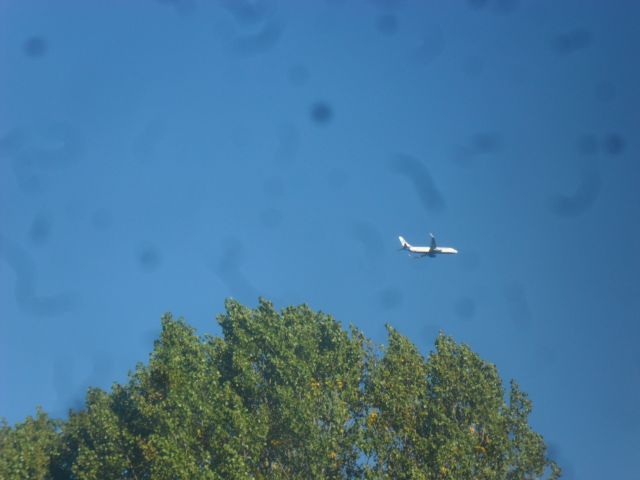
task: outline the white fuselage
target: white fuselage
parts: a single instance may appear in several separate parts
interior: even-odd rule
[[[438,254],[457,254],[458,250],[454,248],[448,247],[438,247],[434,236],[431,234],[431,246],[414,246],[409,243],[401,236],[398,237],[402,248],[403,249],[421,256],[426,256],[433,257]]]
[[[406,246],[404,248],[413,253],[430,255],[433,254],[456,254],[459,252],[455,248],[447,247],[437,247],[433,249],[431,247],[421,246]]]

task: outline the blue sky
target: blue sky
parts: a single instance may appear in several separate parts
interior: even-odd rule
[[[126,2],[0,1],[0,402],[0,414],[13,423],[34,412],[36,404],[57,417],[80,405],[88,385],[107,387],[147,357],[164,311],[183,316],[202,333],[219,333],[215,319],[228,295],[254,306],[260,294],[282,306],[304,302],[359,327],[378,342],[385,341],[384,323],[390,323],[428,352],[439,329],[466,343],[498,367],[505,380],[516,378],[535,403],[531,423],[547,440],[569,479],[634,478],[640,476],[636,455],[640,448],[640,287],[640,207],[638,130],[640,125],[639,6],[636,2],[485,0],[440,2],[335,0],[308,2],[175,0]],[[458,256],[416,261],[397,251],[399,233],[413,243],[427,242],[428,232],[461,251]]]

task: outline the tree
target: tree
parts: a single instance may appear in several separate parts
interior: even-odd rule
[[[154,479],[306,479],[310,478],[415,479],[520,479],[557,478],[561,472],[547,456],[544,440],[527,425],[532,403],[514,382],[511,386],[508,404],[497,369],[449,337],[440,335],[430,356],[425,360],[415,345],[389,326],[387,348],[377,347],[353,326],[347,331],[333,317],[302,306],[286,308],[279,312],[265,299],[253,310],[229,299],[225,314],[218,317],[223,337],[199,336],[182,320],[166,315],[162,320],[162,331],[147,365],[139,364],[124,385],[114,384],[110,392],[90,388],[83,410],[72,412],[65,422],[54,422],[39,411],[38,416],[12,428],[4,423],[0,432],[0,478],[40,478],[88,480],[109,478]]]
[[[0,420],[0,478],[4,479],[27,480],[35,480],[47,478],[50,466],[50,460],[58,442],[60,422],[51,419],[38,407],[35,418],[29,416],[23,423],[18,423],[12,429],[5,420]]]

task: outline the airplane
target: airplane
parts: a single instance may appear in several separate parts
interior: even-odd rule
[[[398,237],[401,244],[401,250],[408,250],[410,257],[412,253],[420,255],[415,258],[421,258],[425,256],[428,256],[435,259],[436,254],[457,254],[458,250],[454,248],[448,247],[437,247],[436,242],[434,235],[430,233],[431,240],[431,244],[429,247],[425,246],[414,246],[410,244],[401,236]]]

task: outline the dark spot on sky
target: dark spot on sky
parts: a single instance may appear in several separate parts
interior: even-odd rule
[[[358,264],[358,268],[370,272],[376,267],[382,255],[386,253],[385,243],[381,235],[375,225],[369,222],[358,220],[353,223],[351,227],[351,235],[358,243],[354,250]]]
[[[461,147],[454,158],[459,165],[465,167],[473,166],[473,161],[476,156],[498,154],[502,149],[502,142],[500,136],[494,132],[481,132],[472,136],[471,140],[468,144]]]
[[[283,30],[283,25],[274,19],[270,19],[264,23],[259,31],[255,33],[242,35],[237,37],[234,43],[235,48],[237,52],[246,55],[251,55],[263,53],[268,51],[276,45],[282,34]]]
[[[265,0],[221,0],[222,5],[232,16],[235,21],[237,32],[233,47],[237,53],[244,55],[254,55],[264,53],[272,49],[278,43],[283,31],[283,24],[274,17],[275,3]]]
[[[531,325],[531,313],[525,289],[521,284],[515,282],[506,286],[504,290],[504,294],[509,317],[510,320],[520,327],[525,327]]]
[[[56,405],[53,411],[54,415],[59,416],[63,416],[68,414],[70,410],[79,411],[85,406],[85,398],[82,386],[77,381],[75,370],[75,363],[73,358],[67,354],[62,354],[53,359],[52,364],[53,371],[52,374],[53,388],[56,395]]]
[[[153,347],[154,343],[160,338],[161,332],[161,328],[157,326],[146,330],[141,334],[139,338],[141,343],[148,351],[149,347]]]
[[[247,302],[255,300],[258,296],[258,292],[247,278],[240,268],[244,258],[244,251],[242,242],[238,239],[232,238],[226,241],[222,249],[222,253],[220,258],[214,267],[215,272],[227,287],[232,295],[238,300]]]
[[[227,272],[238,269],[240,266],[244,257],[244,248],[242,242],[237,239],[234,238],[226,240],[225,244],[222,255],[217,265],[217,271]]]
[[[260,218],[261,224],[265,227],[270,229],[279,227],[281,225],[283,217],[282,213],[279,209],[273,208],[267,208],[260,213]]]
[[[578,141],[578,150],[580,154],[585,155],[592,155],[598,153],[598,140],[595,134],[585,134],[580,137]]]
[[[472,148],[474,153],[479,154],[491,154],[496,153],[500,151],[502,146],[500,138],[497,133],[489,132],[482,132],[474,135],[472,139]]]
[[[552,43],[553,48],[558,52],[562,54],[569,54],[579,50],[587,48],[592,43],[592,34],[586,29],[579,28],[571,31],[559,34],[553,38]]]
[[[36,245],[41,245],[45,243],[48,239],[50,235],[51,231],[51,220],[48,214],[40,212],[34,218],[28,232],[29,237],[32,242]]]
[[[137,256],[138,262],[141,269],[147,272],[151,272],[157,269],[160,265],[162,260],[160,253],[156,247],[152,245],[145,245],[139,249]]]
[[[291,83],[296,86],[302,86],[307,83],[309,78],[309,74],[308,70],[304,65],[296,64],[289,68],[288,73],[288,77]]]
[[[333,115],[333,111],[331,107],[328,103],[322,101],[318,101],[313,104],[310,112],[313,122],[320,125],[324,125],[329,123],[332,119]]]
[[[113,359],[110,354],[103,352],[95,354],[92,360],[92,369],[86,381],[87,387],[92,386],[107,386],[111,380],[111,376],[113,368]]]
[[[469,297],[462,297],[455,301],[454,306],[454,311],[456,315],[460,318],[464,320],[469,320],[475,315],[476,307],[475,301]]]
[[[364,253],[367,258],[376,258],[384,253],[385,249],[384,246],[384,242],[379,232],[372,223],[361,221],[357,221],[352,228],[352,235],[364,248]]]
[[[379,16],[376,21],[376,26],[378,31],[383,34],[390,35],[396,33],[398,28],[398,24],[397,17],[392,14],[385,14]]]
[[[45,296],[36,295],[36,270],[32,259],[25,250],[0,236],[0,255],[14,272],[15,276],[15,295],[18,306],[26,312],[38,316],[53,316],[65,313],[71,310],[77,302],[75,296],[67,293]]]
[[[569,460],[563,453],[559,445],[551,441],[547,441],[547,457],[551,460],[556,462],[562,469],[562,480],[576,480],[577,478],[572,464]]]
[[[619,135],[615,133],[607,135],[604,140],[604,147],[607,153],[613,155],[617,155],[623,152],[625,148],[625,142],[623,138]]]
[[[57,171],[74,163],[81,157],[84,150],[84,141],[74,129],[64,124],[51,124],[40,128],[28,129],[15,129],[0,140],[0,154],[7,155],[10,159],[19,184],[26,192],[37,192],[43,189],[45,179],[53,172]]]
[[[384,310],[388,310],[395,309],[401,306],[403,301],[403,296],[402,291],[394,287],[388,287],[378,292],[377,297],[380,308]]]
[[[601,176],[595,171],[589,170],[584,172],[574,195],[555,194],[551,199],[551,210],[557,215],[565,217],[575,217],[587,211],[592,207],[600,192],[602,183]]]
[[[222,5],[234,18],[237,23],[243,25],[250,25],[258,23],[264,20],[264,18],[270,14],[273,8],[271,4],[265,0],[221,0]]]
[[[47,50],[47,42],[43,37],[39,36],[32,36],[27,39],[24,44],[24,51],[26,55],[33,58],[37,58],[42,57],[46,54]]]
[[[71,411],[75,412],[79,412],[86,409],[86,398],[83,392],[78,392],[80,391],[74,389],[70,398],[66,403],[66,407],[64,409],[65,414]]]
[[[422,204],[427,211],[436,212],[444,211],[446,206],[444,198],[437,188],[433,179],[430,173],[425,165],[417,159],[408,155],[402,154],[395,156],[390,163],[390,170],[406,177],[413,185],[417,193]]]
[[[64,355],[56,357],[53,361],[53,385],[57,398],[58,402],[66,403],[69,399],[73,392],[74,380],[74,361],[70,356]]]

